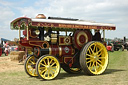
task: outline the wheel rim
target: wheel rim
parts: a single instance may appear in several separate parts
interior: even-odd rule
[[[81,70],[80,68],[70,68],[72,71],[77,72]]]
[[[78,73],[82,71],[81,70],[80,68],[70,68],[72,72],[73,71],[74,73]]]
[[[25,62],[26,66],[25,64],[26,68],[25,66],[27,72],[29,75],[35,77],[33,76],[38,76],[36,72],[36,67],[35,69],[37,59],[33,56],[32,56],[28,58],[26,64]]]
[[[88,48],[86,54],[86,63],[87,67],[91,73],[96,74],[100,74],[104,72],[107,66],[108,62],[108,55],[107,51],[105,47],[102,43],[98,42],[94,42],[96,43],[92,43]]]
[[[61,68],[62,66],[63,70],[70,74],[76,74],[81,72],[81,69],[79,68],[70,68],[69,65],[68,65],[64,63],[62,65],[61,63]]]
[[[59,62],[55,57],[51,56],[46,56],[44,57],[40,60],[38,64],[38,68],[37,69],[39,70],[37,70],[41,78],[42,77],[44,79],[48,80],[53,79],[59,74],[60,70],[60,63]]]

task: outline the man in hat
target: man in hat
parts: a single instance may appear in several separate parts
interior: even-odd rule
[[[93,41],[102,41],[101,38],[100,30],[96,29],[95,31],[95,35],[93,37]]]

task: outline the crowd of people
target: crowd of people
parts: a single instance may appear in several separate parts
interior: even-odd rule
[[[2,43],[0,46],[2,50],[2,54],[4,51],[5,55],[7,55],[12,51],[18,51],[18,46],[14,46],[9,44],[9,42],[5,42],[5,44],[4,42],[2,46]]]

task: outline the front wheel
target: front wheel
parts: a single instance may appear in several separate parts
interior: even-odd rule
[[[36,64],[36,68],[38,76],[45,80],[49,80],[54,79],[57,77],[60,72],[60,64],[57,58],[53,56],[49,55],[45,55],[41,57],[40,57]]]
[[[97,75],[101,74],[106,70],[108,63],[108,53],[106,47],[100,42],[94,41],[90,41],[92,42],[87,43],[83,48],[80,55],[80,63],[81,67],[83,70],[85,74],[93,75]]]
[[[38,76],[36,72],[35,66],[36,67],[37,58],[32,55],[30,56],[28,56],[25,61],[24,65],[25,71],[29,76],[34,77]]]

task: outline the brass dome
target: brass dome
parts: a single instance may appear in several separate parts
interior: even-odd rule
[[[46,19],[46,16],[43,14],[38,14],[36,17],[36,18],[41,19]]]

